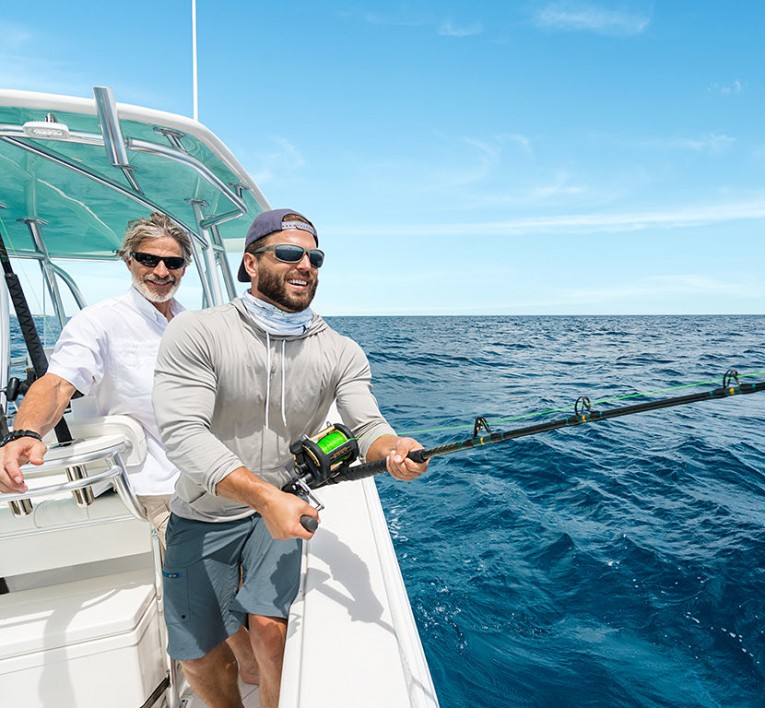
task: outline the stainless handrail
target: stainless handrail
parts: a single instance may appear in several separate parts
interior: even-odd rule
[[[0,502],[11,503],[68,491],[74,491],[88,487],[102,481],[110,480],[131,515],[140,520],[146,520],[146,514],[129,485],[127,468],[122,458],[122,453],[127,453],[131,448],[131,443],[125,439],[108,447],[46,461],[40,466],[24,465],[21,470],[30,478],[41,477],[52,471],[64,471],[68,468],[99,460],[111,460],[112,466],[108,469],[80,479],[29,489],[25,492],[13,494],[0,494]]]
[[[31,478],[43,476],[52,471],[75,465],[80,465],[119,454],[128,453],[132,447],[128,439],[122,439],[107,446],[89,451],[79,452],[75,450],[75,454],[50,457],[44,461],[42,465],[27,464],[21,467],[23,473]],[[50,445],[47,455],[65,449],[64,445],[55,444]],[[66,443],[65,445],[73,448],[79,440],[75,440],[74,444]]]

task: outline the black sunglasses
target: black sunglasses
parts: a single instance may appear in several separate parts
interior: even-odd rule
[[[320,268],[323,264],[325,255],[323,251],[319,249],[307,249],[297,245],[291,244],[278,244],[262,247],[252,252],[256,254],[268,251],[273,251],[276,258],[282,262],[294,264],[300,262],[307,253],[311,267]]]
[[[162,261],[168,270],[176,270],[182,268],[186,263],[185,258],[177,256],[160,256],[143,252],[131,252],[131,257],[137,261],[141,265],[148,268],[156,268]]]

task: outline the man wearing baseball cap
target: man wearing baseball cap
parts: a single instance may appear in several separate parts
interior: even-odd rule
[[[246,619],[261,675],[260,696],[263,708],[277,708],[288,611],[298,589],[302,540],[314,535],[299,523],[304,514],[319,521],[318,512],[301,498],[280,491],[291,476],[290,444],[323,428],[332,401],[358,440],[361,455],[369,461],[386,457],[389,474],[401,480],[415,480],[428,466],[407,460],[407,453],[422,446],[411,438],[398,437],[383,417],[371,392],[371,371],[366,357],[358,344],[334,331],[311,308],[324,258],[314,224],[294,210],[282,209],[261,212],[249,227],[237,279],[251,284],[248,291],[230,304],[177,316],[167,329],[158,354],[153,398],[156,417],[168,456],[181,471],[171,509],[164,569],[165,608],[170,656],[182,662],[185,676],[197,694],[211,706],[241,706],[234,659],[225,641]]]

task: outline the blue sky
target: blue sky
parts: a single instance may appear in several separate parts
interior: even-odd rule
[[[256,179],[272,205],[302,210],[317,224],[327,256],[315,309],[323,314],[557,314],[764,313],[765,305],[763,266],[765,218],[765,5],[758,0],[666,2],[637,0],[458,2],[239,2],[198,0],[199,119],[224,140]],[[33,8],[6,2],[0,17],[0,86],[90,96],[94,85],[111,85],[118,100],[187,115],[192,113],[190,0],[107,4],[90,0],[67,4],[38,0]]]

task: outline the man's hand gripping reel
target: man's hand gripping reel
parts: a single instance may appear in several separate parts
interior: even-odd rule
[[[358,458],[359,452],[358,443],[350,430],[342,424],[333,424],[311,437],[306,437],[292,444],[290,450],[293,456],[296,475],[282,487],[282,491],[296,494],[321,511],[324,507],[312,491],[333,482],[332,478]],[[318,526],[318,522],[312,517],[305,515],[301,517],[301,523],[306,530],[313,532]]]

